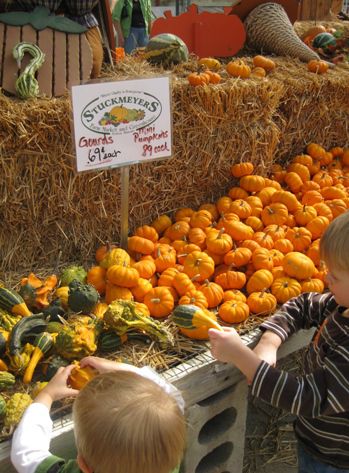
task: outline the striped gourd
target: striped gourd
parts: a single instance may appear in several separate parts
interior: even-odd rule
[[[3,396],[1,394],[0,397],[0,419],[4,417],[6,413],[6,402]]]
[[[313,38],[312,46],[315,48],[322,48],[324,51],[328,48],[335,48],[337,43],[335,38],[332,34],[327,32],[322,32],[324,33],[320,33]]]
[[[199,328],[204,326],[208,328],[214,328],[221,331],[223,330],[221,326],[202,309],[194,305],[190,304],[184,304],[182,305],[178,305],[174,310],[172,314],[172,321],[180,328],[192,330]]]
[[[15,383],[15,377],[12,373],[5,371],[0,371],[0,389],[3,390],[8,388],[14,385]]]
[[[11,312],[11,313],[16,315],[27,316],[31,315],[31,313],[24,301],[22,297],[14,290],[4,287],[0,287],[0,309]]]
[[[126,334],[120,336],[114,332],[105,332],[100,335],[98,342],[98,348],[101,352],[110,353],[115,351],[119,349],[122,345],[122,344],[126,342],[128,338]]]
[[[188,60],[188,48],[182,39],[175,35],[171,34],[160,34],[151,38],[148,43],[145,50],[144,56],[151,64],[160,64],[164,67],[169,67],[174,64],[178,64]]]

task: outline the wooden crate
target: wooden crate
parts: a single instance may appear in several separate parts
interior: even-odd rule
[[[20,42],[30,42],[38,45],[46,56],[44,64],[37,72],[37,79],[39,83],[40,94],[48,97],[64,95],[70,87],[87,81],[90,77],[92,66],[92,52],[85,34],[67,34],[47,28],[38,32],[29,25],[20,27],[10,26],[0,23],[0,85],[6,92],[16,95],[15,83],[17,78],[31,60],[29,56],[24,58],[19,69],[12,53],[13,47]]]

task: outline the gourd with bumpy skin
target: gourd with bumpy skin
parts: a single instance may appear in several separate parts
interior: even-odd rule
[[[69,308],[75,312],[82,312],[87,314],[90,313],[93,308],[99,300],[99,294],[97,290],[92,285],[88,284],[84,284],[74,279],[69,285],[69,289],[68,304]]]
[[[22,317],[18,315],[19,316],[14,315],[7,311],[2,309],[0,309],[0,327],[10,332],[14,326]]]
[[[129,331],[145,333],[153,339],[158,341],[162,347],[166,348],[170,345],[173,345],[173,337],[165,325],[145,315],[139,310],[137,308],[137,304],[131,301],[117,300],[111,303],[104,315],[104,322],[108,328],[113,329],[119,336],[123,336]]]
[[[63,286],[68,286],[73,280],[77,280],[81,282],[85,282],[86,281],[87,273],[85,269],[81,266],[75,265],[70,265],[65,268],[62,272],[60,276],[60,285]]]
[[[96,351],[97,347],[96,342],[99,334],[94,324],[86,325],[78,323],[70,325],[65,325],[63,329],[58,334],[55,341],[55,349],[58,354],[64,358],[71,360],[78,359],[91,355]]]
[[[29,53],[33,58],[25,68],[16,81],[15,87],[18,95],[21,99],[36,98],[39,94],[39,84],[35,76],[36,71],[43,65],[45,59],[45,55],[37,45],[32,43],[22,42],[15,45],[13,49],[13,56],[16,60],[19,68],[25,53]]]
[[[7,346],[7,342],[9,338],[9,332],[1,328],[0,329],[0,356],[4,355],[5,351],[6,353]]]
[[[6,414],[4,420],[4,424],[5,428],[11,432],[18,424],[23,414],[26,409],[33,401],[30,395],[26,393],[14,393],[10,398],[7,403],[6,410]]]

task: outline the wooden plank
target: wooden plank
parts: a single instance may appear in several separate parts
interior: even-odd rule
[[[68,40],[67,51],[68,58],[67,77],[67,86],[69,90],[74,85],[80,85],[80,53],[79,40],[79,36],[71,34],[67,36]]]
[[[3,89],[15,95],[16,93],[15,83],[18,76],[19,70],[16,62],[13,56],[12,51],[14,47],[21,39],[21,30],[19,27],[11,26],[6,26],[6,38],[4,55],[3,70],[3,76],[2,85]]]
[[[87,82],[90,78],[92,69],[93,61],[92,50],[87,39],[85,33],[80,36],[80,79],[82,83]]]
[[[45,54],[45,59],[44,63],[38,71],[38,77],[40,91],[40,95],[51,97],[53,92],[53,30],[47,28],[39,32],[38,45],[43,53]]]
[[[21,42],[27,42],[37,44],[37,35],[36,30],[34,30],[30,25],[26,25],[21,28]],[[25,54],[21,63],[21,71],[25,71],[24,70],[32,59],[33,59],[31,55],[27,53],[28,54]]]
[[[66,40],[66,34],[58,31],[54,31],[53,54],[53,96],[61,96],[65,94],[66,90],[67,78],[66,57],[67,53]]]
[[[1,23],[0,24],[0,88],[2,84],[3,70],[3,55],[5,44],[5,38],[4,40],[5,34],[5,25]]]

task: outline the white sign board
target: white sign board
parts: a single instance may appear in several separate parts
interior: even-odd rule
[[[74,134],[77,164],[77,171],[88,171],[104,168],[126,166],[133,163],[148,162],[156,159],[172,157],[172,125],[170,81],[168,76],[141,79],[132,79],[123,81],[95,83],[72,87],[72,99],[74,126]]]

